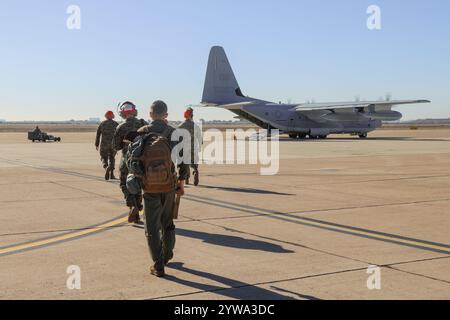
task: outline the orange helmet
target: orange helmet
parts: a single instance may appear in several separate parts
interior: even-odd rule
[[[189,109],[188,107],[184,114],[184,118],[186,118],[187,119],[192,117],[193,115],[193,110],[190,106]]]
[[[115,116],[113,112],[111,111],[107,111],[105,114],[105,118],[110,120],[115,118]]]

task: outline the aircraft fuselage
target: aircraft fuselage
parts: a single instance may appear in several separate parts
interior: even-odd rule
[[[358,112],[334,112],[326,110],[317,111],[301,112],[291,111],[295,105],[281,104],[271,104],[265,101],[261,101],[257,103],[236,109],[229,109],[240,117],[249,121],[257,125],[262,128],[275,128],[287,134],[299,134],[315,136],[326,136],[333,133],[366,134],[382,126],[382,121],[367,117],[364,113]]]

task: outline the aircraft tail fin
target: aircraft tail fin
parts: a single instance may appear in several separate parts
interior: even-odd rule
[[[210,51],[207,69],[202,99],[202,103],[206,105],[210,104],[220,105],[240,102],[244,100],[245,98],[240,89],[230,64],[223,48],[219,46],[213,46]]]

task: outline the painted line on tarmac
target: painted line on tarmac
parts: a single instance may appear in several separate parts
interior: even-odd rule
[[[204,197],[188,195],[184,198],[188,200],[238,211],[246,212],[260,216],[264,216],[279,220],[350,235],[391,243],[423,250],[446,254],[450,254],[450,245],[412,238],[365,229],[304,217],[300,217],[293,214],[280,212],[223,201]],[[45,247],[65,242],[74,240],[108,230],[110,228],[118,226],[127,222],[126,214],[116,219],[75,232],[71,232],[61,235],[32,241],[25,243],[17,244],[6,247],[0,247],[0,257],[13,254]],[[11,163],[21,165],[40,170],[62,174],[75,176],[91,180],[104,181],[97,176],[61,169],[33,165],[22,161],[0,158],[0,160]],[[402,179],[415,179],[441,177],[443,176],[429,176],[425,177],[410,177]]]
[[[244,205],[205,197],[195,196],[190,195],[185,197],[188,200],[238,211],[252,213],[259,216],[263,216],[275,219],[307,226],[326,230],[355,236],[365,238],[381,241],[433,252],[446,254],[450,254],[450,245],[418,239],[361,228],[354,227],[321,220],[298,216],[291,214]]]
[[[61,235],[35,240],[23,243],[16,244],[9,246],[4,247],[0,247],[0,257],[19,253],[46,247],[82,238],[88,236],[100,233],[110,229],[127,223],[128,214],[122,215],[111,220],[89,227],[83,229],[78,231],[65,233]]]
[[[321,220],[304,217],[300,217],[292,214],[274,211],[210,198],[198,196],[188,195],[184,197],[187,200],[223,208],[244,212],[288,222],[335,232],[391,243],[437,253],[450,254],[450,245],[385,233],[372,230],[343,225]],[[127,214],[118,217],[112,220],[80,230],[74,232],[70,232],[60,235],[31,241],[0,248],[0,257],[14,254],[37,249],[75,240],[84,237],[96,234],[127,223]]]

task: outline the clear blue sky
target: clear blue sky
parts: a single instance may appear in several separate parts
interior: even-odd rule
[[[244,94],[268,100],[302,102],[312,99],[319,101],[353,100],[358,94],[362,99],[377,99],[391,91],[393,99],[424,98],[433,100],[433,104],[401,107],[406,119],[450,116],[450,0],[419,1],[415,0],[327,0],[233,1],[195,0],[187,1],[39,0],[0,0],[0,119],[15,120],[60,120],[102,117],[106,109],[114,108],[119,101],[132,100],[140,107],[141,115],[146,117],[151,103],[154,99],[163,99],[169,104],[171,120],[180,120],[185,105],[200,103],[208,53],[211,46],[220,45],[225,48]],[[370,31],[366,28],[367,8],[370,4],[380,5],[382,12],[382,30]],[[66,28],[66,9],[71,3],[81,7],[81,30],[71,31]],[[232,119],[232,114],[222,109],[197,110],[197,118],[216,119]]]

